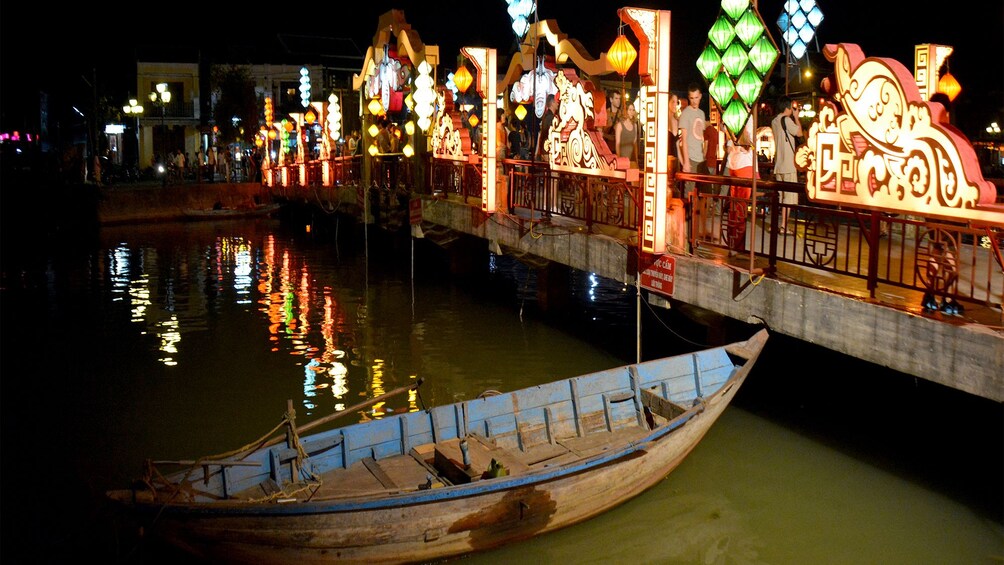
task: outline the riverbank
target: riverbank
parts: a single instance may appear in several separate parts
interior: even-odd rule
[[[249,209],[274,202],[271,195],[260,183],[193,183],[165,186],[143,183],[97,188],[96,221],[99,225],[112,225],[141,222],[173,221],[191,219],[185,210],[210,210],[215,208],[236,209]]]

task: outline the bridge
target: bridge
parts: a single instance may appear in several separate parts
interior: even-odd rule
[[[673,182],[693,181],[708,189],[697,191],[689,202],[674,198],[668,204],[667,254],[675,261],[672,295],[647,289],[642,293],[653,306],[690,305],[741,321],[764,324],[774,331],[908,374],[999,402],[1004,400],[1004,316],[1001,309],[1004,281],[1000,250],[1004,239],[1001,229],[808,203],[782,204],[780,194],[786,191],[805,192],[801,184],[758,180],[755,210],[748,197],[731,196],[722,186],[754,184],[751,179],[678,173]],[[574,268],[634,286],[655,258],[638,252],[638,185],[632,182],[554,171],[544,163],[505,159],[502,170],[508,184],[507,211],[482,212],[480,169],[468,163],[427,161],[420,168],[407,159],[374,159],[371,184],[365,189],[361,179],[362,157],[340,158],[340,180],[327,187],[308,174],[298,186],[275,184],[270,190],[275,198],[351,213],[388,229],[406,228],[412,218],[412,234],[450,242],[463,235],[481,243],[476,249],[508,253],[540,269]],[[936,242],[948,247],[955,256],[957,279],[946,289],[927,273]],[[922,309],[923,294],[933,291],[955,299],[965,309],[958,315]],[[769,229],[788,207],[795,234]],[[737,211],[744,211],[748,234],[737,238]],[[471,246],[450,246],[450,253],[471,253]],[[552,285],[540,292],[561,292]]]

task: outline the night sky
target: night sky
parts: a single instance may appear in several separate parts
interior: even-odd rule
[[[451,67],[461,45],[496,47],[504,58],[514,45],[504,0],[436,0],[386,2],[382,0],[328,3],[322,8],[294,8],[287,14],[261,12],[265,4],[252,5],[222,2],[165,3],[158,7],[112,0],[39,16],[24,17],[24,5],[0,4],[0,104],[5,129],[14,118],[25,95],[40,89],[87,93],[96,75],[100,91],[124,101],[135,83],[135,60],[137,49],[157,45],[176,45],[209,52],[224,46],[245,45],[280,32],[353,39],[363,53],[372,40],[379,16],[392,8],[404,9],[406,18],[425,43],[440,46],[442,64]],[[914,44],[939,43],[956,47],[949,60],[950,70],[964,88],[957,104],[976,100],[983,106],[991,93],[991,107],[999,115],[1004,101],[1004,1],[986,2],[974,16],[962,9],[945,9],[941,13],[915,10],[916,3],[855,0],[818,0],[825,17],[818,30],[818,44],[847,42],[860,44],[866,56],[896,58],[912,71]],[[691,80],[701,81],[693,63],[706,43],[706,35],[720,9],[718,3],[706,0],[683,2],[632,2],[631,6],[672,10],[672,89],[682,91]],[[601,0],[538,0],[538,18],[556,20],[562,31],[580,42],[593,57],[608,49],[617,33],[616,9],[626,4]],[[759,9],[776,42],[781,39],[775,23],[782,8],[781,1],[760,2]]]

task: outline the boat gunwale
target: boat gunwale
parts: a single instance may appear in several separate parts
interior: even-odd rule
[[[191,515],[214,516],[228,515],[291,516],[374,510],[449,501],[489,494],[500,491],[561,480],[573,475],[595,470],[646,450],[650,444],[666,438],[705,410],[707,404],[714,403],[733,388],[737,380],[745,379],[750,366],[748,362],[737,366],[737,371],[719,387],[711,397],[697,404],[640,439],[629,442],[621,449],[596,454],[565,465],[534,470],[524,474],[438,488],[389,494],[381,493],[338,500],[298,501],[288,503],[264,502],[242,502],[238,500],[226,500],[213,502],[179,503],[152,501],[136,501],[131,504],[137,508],[146,508],[174,515]]]

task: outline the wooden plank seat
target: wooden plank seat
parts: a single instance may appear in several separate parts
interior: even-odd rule
[[[630,426],[617,429],[611,432],[600,431],[580,437],[571,437],[558,440],[559,444],[565,447],[579,458],[586,458],[599,454],[612,448],[618,448],[631,442],[639,440],[650,433],[647,427],[635,426]]]
[[[435,447],[434,466],[447,480],[454,484],[462,484],[477,481],[483,478],[493,459],[504,467],[508,476],[518,475],[529,471],[529,467],[519,455],[507,449],[493,445],[491,441],[484,438],[478,434],[467,434],[466,441],[469,465],[465,465],[461,444],[463,440],[456,438],[437,443]]]
[[[393,456],[376,460],[369,458],[364,459],[363,463],[386,488],[405,492],[418,490],[429,482],[430,471],[410,454]]]

